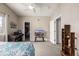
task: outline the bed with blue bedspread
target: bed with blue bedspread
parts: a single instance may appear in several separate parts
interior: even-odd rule
[[[35,54],[35,50],[33,44],[30,42],[0,42],[0,56],[34,56]]]

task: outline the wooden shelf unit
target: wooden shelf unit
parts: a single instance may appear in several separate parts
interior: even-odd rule
[[[75,54],[75,33],[70,31],[71,27],[70,29],[70,25],[64,25],[64,28],[62,30],[62,46],[61,55],[66,56],[74,56]]]

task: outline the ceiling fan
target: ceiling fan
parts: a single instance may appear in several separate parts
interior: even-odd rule
[[[33,11],[34,13],[38,15],[40,12],[40,6],[38,4],[32,3],[22,3],[23,6],[28,7],[24,9],[27,11],[27,9],[29,9]]]

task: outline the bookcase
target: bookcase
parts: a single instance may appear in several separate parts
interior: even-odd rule
[[[61,55],[64,56],[75,56],[75,32],[71,32],[70,29],[71,31],[71,26],[69,25],[64,25],[64,28],[62,30],[62,46]]]

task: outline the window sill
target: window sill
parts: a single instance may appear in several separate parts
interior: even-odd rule
[[[4,33],[0,33],[0,35],[6,35]]]

